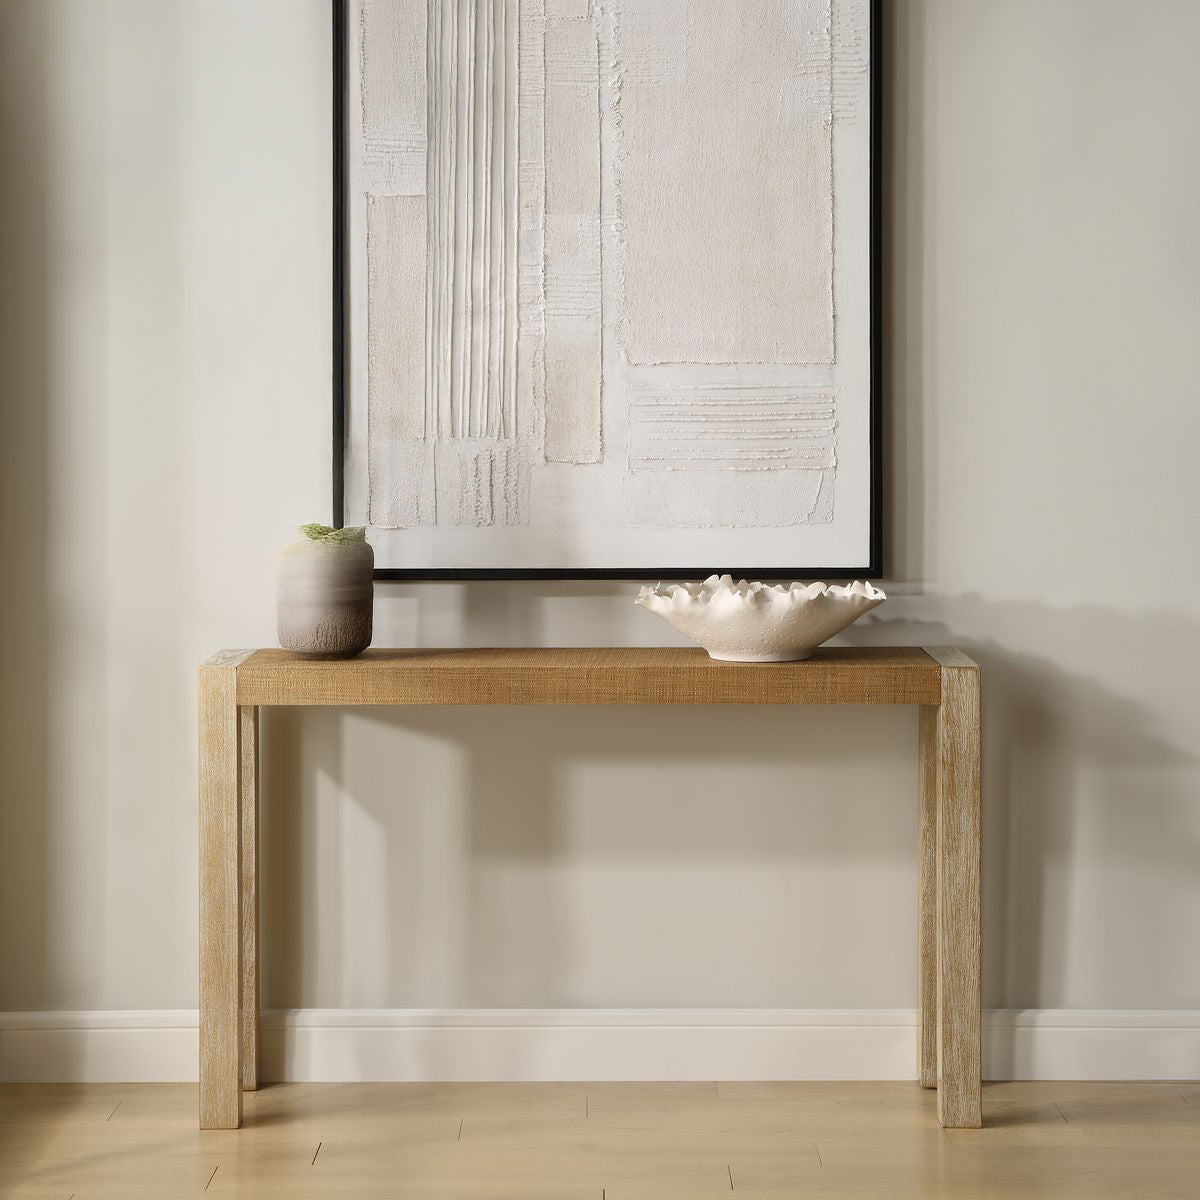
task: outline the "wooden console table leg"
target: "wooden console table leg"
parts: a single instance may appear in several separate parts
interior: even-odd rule
[[[944,1127],[975,1128],[981,1126],[981,1072],[980,989],[981,965],[980,859],[980,719],[978,667],[959,652],[947,651],[938,659],[942,665],[942,694],[936,727],[938,802],[937,841],[937,1068],[939,1120]]]
[[[258,1086],[259,1055],[258,812],[258,741],[259,711],[256,706],[239,707],[239,795],[241,830],[241,889],[240,908],[241,952],[241,1085],[243,1090],[256,1090]]]
[[[918,1050],[918,1077],[921,1087],[932,1088],[937,1084],[937,724],[938,707],[926,705],[919,708],[918,876],[918,995],[917,1018]]]
[[[236,699],[236,656],[227,653],[216,656],[199,669],[199,820],[200,944],[199,1115],[201,1129],[238,1128],[242,1114],[240,1046],[241,962],[240,898],[241,868],[239,777],[241,773],[240,720]]]

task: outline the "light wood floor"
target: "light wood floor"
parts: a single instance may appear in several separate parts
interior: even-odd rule
[[[907,1083],[662,1084],[276,1085],[246,1096],[245,1128],[236,1132],[200,1132],[196,1127],[197,1088],[178,1085],[5,1085],[0,1088],[0,1197],[87,1200],[205,1198],[429,1197],[438,1200],[693,1200],[747,1198],[1002,1198],[1158,1200],[1200,1198],[1200,1084],[1006,1083],[985,1086],[983,1131],[942,1131],[936,1126],[934,1094]]]

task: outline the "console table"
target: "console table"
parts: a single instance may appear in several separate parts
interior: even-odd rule
[[[979,669],[958,649],[825,647],[803,663],[739,664],[710,660],[701,649],[488,649],[464,650],[375,649],[349,661],[308,661],[279,649],[222,651],[199,670],[200,1128],[238,1128],[242,1119],[242,1091],[256,1089],[258,1073],[258,708],[264,706],[551,704],[879,704],[919,706],[919,918],[918,1073],[921,1086],[937,1087],[937,1112],[943,1127],[978,1127],[981,1123],[980,997],[980,776]]]

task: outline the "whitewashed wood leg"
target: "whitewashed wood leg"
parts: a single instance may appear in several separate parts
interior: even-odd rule
[[[938,707],[925,705],[919,707],[918,871],[918,994],[917,1017],[918,1051],[918,1078],[922,1087],[931,1088],[937,1085],[937,727]]]
[[[937,824],[937,1073],[939,1121],[946,1128],[973,1128],[981,1126],[981,1056],[980,765],[980,697],[978,668],[963,656],[966,665],[955,664],[952,651],[942,661],[942,697],[937,718],[938,819]]]
[[[259,1074],[259,951],[258,822],[259,795],[258,784],[258,745],[259,711],[256,706],[239,707],[239,786],[241,857],[240,869],[241,881],[240,914],[241,944],[241,1085],[243,1090],[257,1090]]]
[[[240,1006],[241,1002],[240,839],[240,720],[236,700],[236,662],[221,654],[199,668],[199,809],[200,953],[199,1122],[202,1129],[230,1129],[239,1127],[242,1115]]]

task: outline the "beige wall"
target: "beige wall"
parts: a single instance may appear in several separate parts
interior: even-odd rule
[[[855,640],[960,643],[984,663],[986,713],[985,1002],[997,1006],[1200,1008],[1200,764],[1197,760],[1200,581],[1196,552],[1200,231],[1199,5],[1161,0],[1136,10],[1114,0],[927,0],[894,6],[885,101],[889,602]],[[329,480],[328,33],[324,0],[21,0],[3,3],[2,296],[2,773],[0,817],[0,1009],[185,1008],[195,1006],[194,666],[215,648],[273,641],[272,553],[298,522],[327,517]],[[914,713],[866,710],[573,710],[273,714],[266,726],[266,1000],[271,1006],[910,1006],[914,1001]],[[380,586],[376,617],[379,644],[655,644],[671,633],[631,605],[631,586],[531,584]]]

